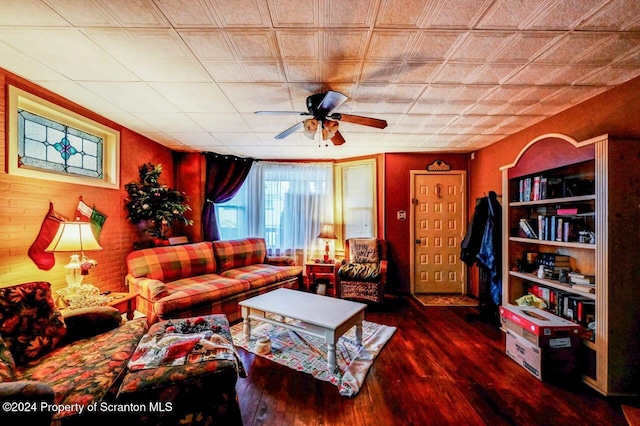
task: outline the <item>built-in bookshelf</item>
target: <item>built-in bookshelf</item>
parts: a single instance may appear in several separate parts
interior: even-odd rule
[[[605,395],[637,394],[640,386],[640,325],[637,319],[640,315],[640,170],[636,163],[640,155],[640,144],[637,140],[615,139],[606,135],[580,142],[561,134],[549,134],[533,140],[520,152],[513,163],[503,167],[503,198],[508,204],[503,215],[503,304],[516,304],[524,297],[535,296],[549,312],[580,324],[583,328],[583,342],[579,351],[578,367],[585,383]]]

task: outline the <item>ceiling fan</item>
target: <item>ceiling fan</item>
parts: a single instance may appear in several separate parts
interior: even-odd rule
[[[255,114],[293,114],[313,117],[304,120],[275,136],[275,139],[282,139],[299,130],[304,130],[304,134],[311,139],[314,139],[317,131],[320,130],[322,140],[326,140],[330,139],[334,145],[343,145],[345,141],[338,129],[338,122],[341,121],[383,129],[387,126],[387,122],[384,120],[348,114],[337,113],[332,112],[349,98],[340,92],[331,91],[324,93],[314,94],[307,97],[306,102],[308,112],[282,111],[256,111]]]

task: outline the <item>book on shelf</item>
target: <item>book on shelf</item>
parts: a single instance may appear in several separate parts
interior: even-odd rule
[[[523,201],[531,201],[532,184],[532,180],[530,177],[524,179],[524,196]]]
[[[540,179],[540,199],[542,200],[547,198],[547,177],[545,176],[541,176]]]
[[[587,274],[575,271],[572,271],[569,275],[571,276],[569,277],[582,278],[595,278],[595,274]]]
[[[595,284],[595,277],[584,278],[572,277],[570,275],[570,282],[573,284],[584,284],[586,285],[591,284]]]
[[[532,196],[532,200],[535,201],[540,200],[540,176],[534,176],[533,179]]]
[[[568,273],[571,282],[575,284],[594,284],[595,282],[595,275],[591,274],[585,274],[573,272]]]
[[[572,289],[588,293],[594,294],[595,292],[595,285],[581,284],[573,284],[571,285]]]
[[[518,190],[519,188],[519,192],[518,201],[521,202],[525,201],[524,198],[524,180],[522,179],[520,179],[518,183],[519,185]]]
[[[537,258],[537,264],[552,267],[569,267],[571,258],[569,255],[566,255],[554,253],[540,253]]]
[[[557,241],[563,241],[562,236],[563,238],[563,221],[564,221],[562,217],[558,217],[557,220],[555,239]]]
[[[576,207],[571,207],[569,208],[561,208],[557,209],[557,214],[560,215],[574,215],[578,214],[579,209]]]
[[[529,223],[527,219],[523,218],[524,219],[520,219],[519,224],[520,228],[524,231],[525,235],[527,235],[528,238],[537,239],[538,237],[536,233]]]

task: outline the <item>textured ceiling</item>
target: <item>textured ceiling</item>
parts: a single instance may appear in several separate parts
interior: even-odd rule
[[[177,151],[207,151],[266,159],[341,158],[384,152],[471,152],[640,75],[640,0],[131,0],[0,0],[0,66]],[[254,115],[255,110],[305,111],[306,96],[331,89],[350,97],[337,111],[388,120],[389,126],[383,130],[342,122],[339,129],[347,142],[339,148],[297,133],[278,141],[274,136],[301,120],[297,115]]]

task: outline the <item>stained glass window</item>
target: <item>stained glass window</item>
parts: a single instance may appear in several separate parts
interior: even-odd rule
[[[32,167],[43,170],[101,179],[103,178],[103,158],[104,140],[100,137],[27,111],[22,109],[18,109],[18,151],[20,166]]]

